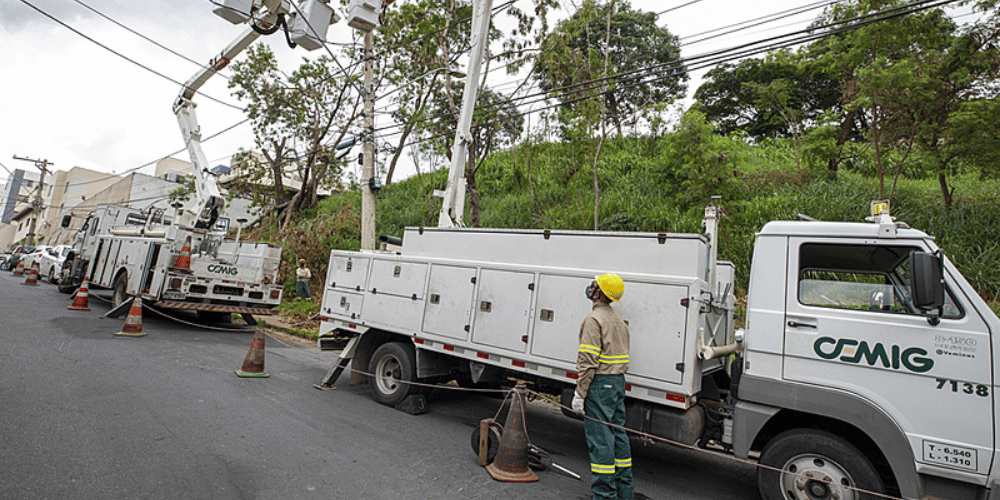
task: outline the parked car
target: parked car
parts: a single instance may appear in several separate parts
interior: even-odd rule
[[[34,251],[34,247],[29,245],[18,245],[11,253],[10,257],[5,261],[3,269],[8,270],[13,270],[24,256]]]
[[[53,247],[46,245],[35,246],[33,251],[24,255],[20,260],[23,264],[25,272],[29,272],[32,267],[36,264],[40,264],[41,256]]]
[[[72,245],[59,245],[43,251],[38,259],[40,276],[46,278],[49,283],[57,284],[61,273],[62,266],[67,256],[72,249]]]

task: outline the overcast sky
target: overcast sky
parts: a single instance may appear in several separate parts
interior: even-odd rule
[[[246,28],[233,25],[213,14],[210,0],[0,0],[0,163],[7,169],[35,169],[30,163],[13,159],[12,155],[50,160],[57,171],[79,166],[105,172],[122,173],[171,154],[188,161],[178,127],[171,106],[183,83],[195,73],[196,65],[146,41],[91,11],[87,6],[193,60],[207,62]],[[770,0],[764,3],[739,0],[632,0],[633,8],[660,13],[659,24],[689,43],[681,51],[687,57],[803,28],[822,11],[816,10],[706,42],[692,43],[692,35],[818,2],[806,0]],[[205,137],[244,120],[242,112],[198,96],[197,114]],[[210,164],[228,164],[229,156],[241,147],[254,147],[249,125],[244,125],[203,144]],[[267,38],[285,71],[292,71],[304,57],[313,57],[325,51],[290,50],[277,34]],[[223,78],[217,76],[202,89],[203,93],[238,106]],[[342,21],[330,28],[329,41],[351,43],[356,33]],[[168,78],[157,75],[88,40],[81,34]],[[74,32],[30,7],[29,3],[81,33]],[[530,11],[530,0],[517,0],[522,9]],[[412,167],[401,167],[402,176],[412,175]],[[563,16],[574,2],[563,0]],[[692,94],[699,81],[693,79],[689,90]],[[138,171],[153,173],[153,165]],[[385,117],[376,126],[390,125]],[[0,182],[9,175],[0,169]]]

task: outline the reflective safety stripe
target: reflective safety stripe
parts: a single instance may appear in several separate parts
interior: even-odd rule
[[[633,459],[630,458],[626,459],[617,459],[615,460],[617,469],[618,468],[627,468],[632,466],[632,460]]]
[[[599,357],[599,362],[607,364],[623,364],[629,362],[629,354],[621,355],[607,355],[601,354]]]
[[[615,474],[615,465],[607,465],[597,464],[591,463],[591,469],[592,473],[603,474]]]
[[[600,356],[601,351],[599,347],[591,345],[585,344],[580,344],[579,351],[581,352],[594,354]]]

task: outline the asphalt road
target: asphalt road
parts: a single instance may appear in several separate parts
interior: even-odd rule
[[[330,392],[313,389],[335,360],[335,354],[268,336],[266,354],[267,379],[241,379],[235,375],[248,351],[252,334],[198,329],[145,313],[142,338],[116,337],[123,320],[99,318],[109,307],[92,296],[90,312],[68,311],[69,300],[52,285],[26,286],[23,278],[0,271],[0,499],[584,499],[589,498],[589,467],[581,422],[565,418],[555,408],[536,401],[528,405],[526,421],[531,441],[552,454],[555,462],[584,476],[581,482],[553,471],[541,472],[539,483],[497,483],[478,464],[470,446],[470,434],[480,419],[495,415],[501,400],[471,393],[437,390],[429,396],[430,413],[412,416],[373,402],[364,385],[352,386],[345,375]],[[719,455],[632,440],[637,499],[758,499],[753,468]]]

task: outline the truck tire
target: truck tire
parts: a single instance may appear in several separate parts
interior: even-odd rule
[[[128,300],[127,289],[128,278],[126,273],[121,273],[114,280],[112,288],[112,309],[117,307],[126,300]]]
[[[763,500],[876,500],[882,498],[868,493],[884,494],[886,490],[878,472],[865,455],[848,442],[828,432],[810,429],[797,429],[782,433],[769,442],[760,456],[758,472],[758,486]]]
[[[379,346],[372,355],[368,368],[369,376],[368,386],[371,390],[373,399],[382,404],[394,407],[403,401],[408,395],[419,393],[419,389],[409,383],[416,381],[416,355],[413,347],[399,342],[390,342]]]
[[[47,281],[51,284],[57,284],[57,280],[55,279],[54,266],[50,267],[47,278]]]

